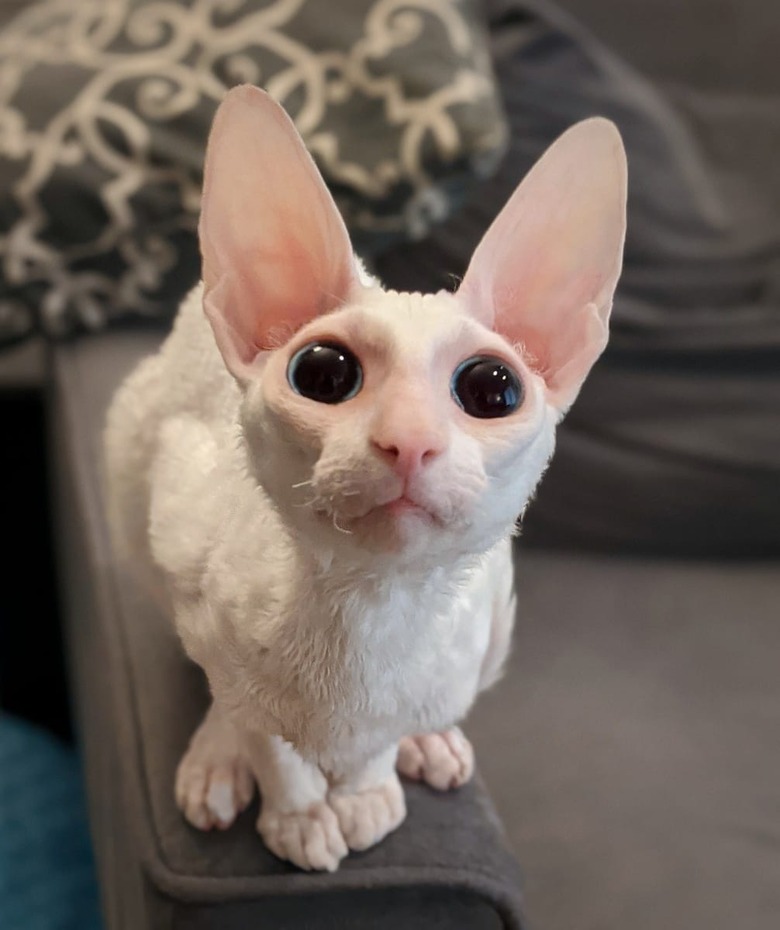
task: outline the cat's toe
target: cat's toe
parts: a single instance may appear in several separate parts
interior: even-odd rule
[[[184,756],[177,770],[175,789],[177,805],[191,825],[201,830],[226,829],[233,823],[238,814],[248,806],[254,794],[255,783],[249,767],[240,756],[220,753],[209,754],[202,751],[203,747],[192,746]]]
[[[393,775],[380,785],[359,792],[349,793],[333,790],[329,796],[329,801],[338,818],[341,829],[349,848],[356,851],[367,849],[379,842],[402,823],[406,815],[405,799],[402,787],[397,777]]]
[[[270,851],[279,858],[289,861],[307,871],[312,870],[334,872],[348,852],[348,847],[342,834],[336,814],[325,802],[317,802],[304,811],[293,811],[281,812],[269,806],[264,806],[257,824],[257,829]]]
[[[400,742],[396,769],[405,777],[414,780],[423,781],[435,789],[443,791],[459,787],[470,780],[474,771],[474,753],[470,743],[458,727],[453,727],[439,733],[422,734],[404,738]]]

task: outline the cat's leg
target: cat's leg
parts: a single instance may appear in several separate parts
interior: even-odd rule
[[[328,799],[337,816],[344,837],[350,849],[358,851],[367,849],[380,841],[402,823],[406,815],[405,799],[402,786],[395,770],[397,747],[393,745],[358,770],[332,778]]]
[[[435,789],[444,791],[461,786],[472,778],[474,770],[474,753],[471,744],[458,727],[452,727],[442,731],[405,737],[399,744],[397,768],[402,775],[413,780],[422,780]],[[494,684],[500,676],[509,651],[516,610],[516,602],[513,585],[513,570],[511,540],[506,539],[495,550],[480,581],[484,589],[477,602],[484,603],[489,614],[484,619],[490,624],[488,641],[480,661],[477,689],[478,693]]]
[[[401,740],[398,752],[397,770],[407,778],[424,781],[437,790],[447,790],[461,786],[472,778],[474,770],[474,753],[471,744],[458,727],[452,727],[444,731],[410,736]],[[516,606],[514,594],[510,542],[506,541],[502,548],[498,550],[490,566],[490,574],[485,576],[486,589],[492,592],[489,639],[479,672],[478,692],[488,688],[499,678],[510,648]]]
[[[290,861],[302,869],[335,871],[348,850],[336,815],[327,802],[328,782],[319,768],[301,757],[291,745],[277,736],[266,736],[252,732],[245,737],[252,768],[260,785],[261,799],[261,812],[256,826],[268,848],[278,857]]]
[[[487,648],[481,664],[478,685],[479,692],[489,688],[499,680],[510,651],[516,612],[516,601],[512,589],[504,582],[504,592],[499,590],[492,608],[490,620],[490,633]]]
[[[471,744],[458,727],[452,727],[441,732],[415,735],[401,739],[398,750],[397,769],[404,777],[414,780],[422,780],[435,789],[443,791],[459,787],[470,780],[474,771],[474,754]]]
[[[175,784],[176,803],[188,821],[197,828],[207,830],[214,828],[225,829],[231,825],[240,811],[248,806],[254,794],[255,782],[247,759],[243,751],[239,735],[232,723],[213,703],[192,738],[189,747],[178,767]]]

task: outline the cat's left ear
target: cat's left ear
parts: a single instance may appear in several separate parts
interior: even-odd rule
[[[289,116],[267,93],[249,85],[230,90],[217,112],[208,143],[204,173],[204,190],[199,232],[203,260],[204,306],[226,365],[240,383],[249,379],[252,362],[259,353],[284,343],[301,325],[343,303],[358,283],[358,272],[346,227],[325,184]]]
[[[521,183],[478,245],[458,293],[475,317],[520,347],[532,367],[545,380],[548,401],[562,416],[573,402],[592,365],[606,346],[610,309],[621,268],[626,218],[627,165],[621,138],[613,123],[596,117],[575,125],[554,143]]]

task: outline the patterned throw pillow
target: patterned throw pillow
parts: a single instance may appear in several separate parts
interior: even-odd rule
[[[503,150],[506,132],[477,3],[468,0],[98,0],[47,0],[29,5],[0,28],[0,321],[12,321],[17,333],[24,313],[35,314],[46,333],[60,335],[130,315],[166,315],[197,278],[199,263],[195,234],[205,140],[214,111],[228,86],[246,82],[266,87],[292,114],[337,199],[359,249],[369,256],[397,239],[419,237],[451,212],[473,182],[490,172]]]

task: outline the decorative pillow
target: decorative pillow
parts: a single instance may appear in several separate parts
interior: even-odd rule
[[[453,210],[472,182],[489,173],[503,151],[506,134],[478,5],[472,0],[247,0],[47,0],[27,6],[0,31],[0,314],[19,334],[23,313],[37,313],[45,332],[63,334],[130,314],[154,316],[168,312],[197,278],[199,262],[195,235],[205,140],[215,107],[228,87],[245,81],[266,87],[290,111],[338,200],[359,249],[369,255],[390,241],[418,237]]]

